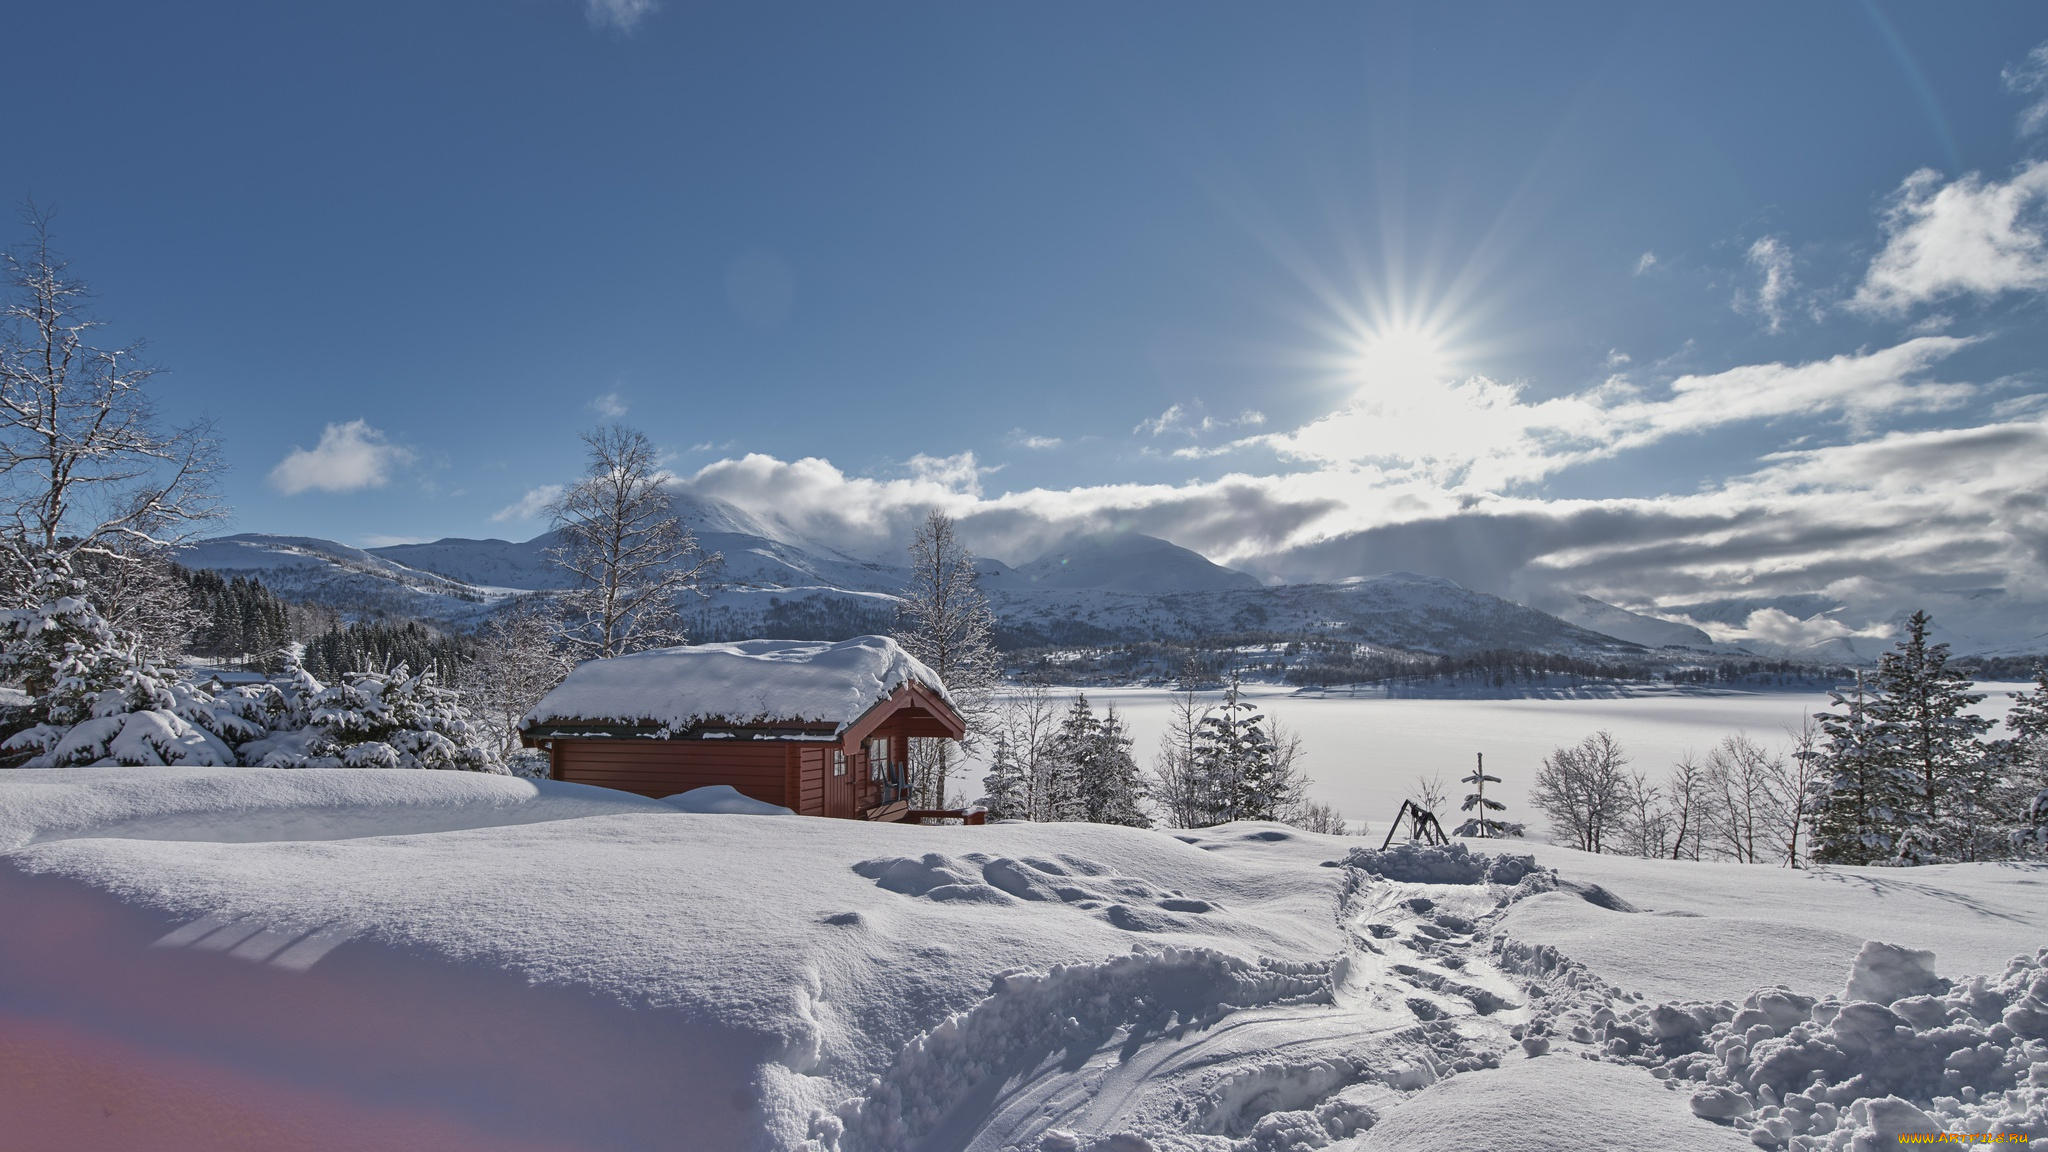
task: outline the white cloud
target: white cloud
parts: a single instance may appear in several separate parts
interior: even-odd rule
[[[1671,437],[1739,423],[1798,415],[1833,416],[1862,428],[1883,414],[1952,408],[1976,392],[1970,385],[1921,382],[1916,378],[1970,341],[1929,335],[1874,352],[1800,364],[1747,365],[1710,375],[1685,375],[1671,382],[1664,398],[1648,398],[1626,377],[1614,376],[1587,391],[1531,402],[1519,385],[1478,377],[1461,380],[1410,380],[1397,387],[1362,387],[1346,407],[1292,431],[1247,438],[1237,446],[1264,445],[1292,459],[1323,463],[1373,463],[1396,474],[1487,491],[1541,478],[1569,466],[1647,446]]]
[[[365,548],[379,548],[402,545],[418,544],[431,542],[431,538],[424,537],[376,534],[368,534],[361,538]]]
[[[1010,441],[1018,446],[1035,451],[1051,450],[1061,447],[1064,442],[1061,438],[1027,434],[1021,429],[1012,429],[1009,434]]]
[[[490,520],[498,523],[531,521],[542,517],[547,506],[560,497],[565,488],[562,484],[541,485],[530,489],[518,500],[492,514]]]
[[[2018,128],[2021,135],[2031,135],[2048,125],[2048,42],[2035,47],[2021,64],[2006,67],[2002,73],[2002,78],[2008,90],[2020,95],[2040,95],[2038,99],[2021,112]]]
[[[1658,264],[1658,258],[1653,251],[1644,251],[1637,260],[1634,271],[1635,276],[1644,275]]]
[[[392,470],[412,459],[411,451],[389,443],[384,434],[368,425],[365,420],[357,419],[343,424],[327,424],[317,445],[311,450],[296,447],[268,474],[271,485],[287,496],[310,490],[344,492],[384,486],[388,481]]]
[[[659,8],[659,0],[584,0],[584,7],[587,20],[595,27],[604,28],[624,33],[632,33],[640,22]]]
[[[1200,400],[1188,404],[1174,403],[1157,417],[1141,421],[1133,429],[1133,434],[1157,437],[1168,434],[1176,434],[1192,437],[1220,429],[1243,428],[1263,426],[1267,419],[1266,414],[1254,409],[1245,409],[1237,417],[1223,418],[1210,415]]]
[[[615,420],[624,417],[628,411],[628,406],[617,391],[611,391],[594,398],[588,406],[603,418]]]
[[[2048,160],[2024,165],[2008,182],[1986,181],[1974,172],[1947,184],[1932,170],[1917,171],[1902,184],[1885,216],[1886,246],[1870,265],[1849,306],[1867,312],[1898,315],[1921,303],[1962,295],[1993,297],[2007,292],[2048,290],[2048,235],[2044,235],[2042,204],[2048,200]]]
[[[1766,236],[1753,243],[1746,255],[1747,262],[1758,271],[1761,281],[1754,292],[1738,291],[1734,306],[1738,312],[1754,312],[1765,317],[1768,331],[1775,334],[1781,331],[1784,323],[1784,307],[1796,284],[1792,270],[1793,258],[1789,249],[1776,237]]]

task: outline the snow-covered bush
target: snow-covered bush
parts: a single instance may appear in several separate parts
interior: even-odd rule
[[[478,742],[456,694],[440,686],[432,669],[414,675],[402,664],[388,671],[351,673],[344,683],[323,687],[301,668],[286,674],[294,691],[280,690],[289,710],[305,709],[305,727],[291,730],[306,735],[294,740],[282,731],[259,763],[267,767],[378,768],[465,770],[503,773],[505,769]]]
[[[31,726],[11,736],[0,749],[29,756],[30,767],[102,764],[222,766],[237,763],[233,745],[262,735],[264,726],[244,715],[238,701],[227,705],[149,659],[140,638],[114,629],[92,604],[84,585],[63,556],[50,554],[38,558],[28,607],[0,612],[0,673],[20,678],[32,701],[27,710]]]

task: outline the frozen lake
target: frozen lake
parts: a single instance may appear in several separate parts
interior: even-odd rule
[[[1555,747],[1571,744],[1602,728],[1612,732],[1637,767],[1659,780],[1688,749],[1701,757],[1726,735],[1740,731],[1768,746],[1785,748],[1804,717],[1829,706],[1825,691],[1726,691],[1685,695],[1649,687],[1630,695],[1599,698],[1389,698],[1249,685],[1245,693],[1264,713],[1300,735],[1312,795],[1382,833],[1418,774],[1442,773],[1455,800],[1465,791],[1455,783],[1483,752],[1489,773],[1502,779],[1500,798],[1510,805],[1506,818],[1530,823],[1532,835],[1541,835],[1542,819],[1528,808],[1527,794],[1542,758]],[[1168,724],[1171,690],[1151,688],[1083,688],[1098,713],[1112,703],[1136,737],[1132,753],[1147,767]],[[2010,706],[2010,693],[2030,684],[1983,683],[1976,689],[1987,694],[1978,711],[2001,720]],[[978,795],[983,766],[975,764],[966,794]],[[1066,699],[1078,690],[1056,689]]]

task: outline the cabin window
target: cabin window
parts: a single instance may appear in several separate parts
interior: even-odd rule
[[[847,764],[845,751],[837,748],[833,752],[833,776],[844,776],[847,772]]]
[[[868,741],[868,750],[871,780],[884,781],[888,779],[889,738],[876,738]]]

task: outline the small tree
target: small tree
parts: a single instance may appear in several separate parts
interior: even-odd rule
[[[1050,741],[1059,724],[1060,710],[1053,695],[1043,682],[1031,680],[1017,686],[1002,703],[996,714],[996,728],[1000,739],[1005,742],[1021,776],[1022,795],[1019,808],[1011,818],[1033,820],[1047,820],[1049,762],[1047,755]]]
[[[1014,757],[1006,734],[998,733],[989,773],[984,778],[985,797],[982,802],[989,819],[1033,819],[1027,770]]]
[[[1739,732],[1724,738],[1707,756],[1706,771],[1709,788],[1714,797],[1717,820],[1714,832],[1722,850],[1737,862],[1758,863],[1771,848],[1771,837],[1778,803],[1772,784],[1784,774],[1784,760]]]
[[[1234,672],[1222,702],[1204,715],[1195,729],[1192,790],[1201,813],[1198,827],[1242,819],[1275,820],[1289,799],[1287,773],[1276,760],[1277,750],[1266,730],[1264,716],[1242,695],[1240,679]]]
[[[898,605],[895,639],[906,651],[939,675],[969,729],[965,743],[971,748],[990,720],[993,691],[1002,674],[999,657],[993,642],[994,615],[978,585],[976,568],[950,517],[933,509],[916,531],[910,546],[910,580]],[[919,741],[923,754],[912,757],[913,790],[925,807],[945,808],[953,753],[946,741]]]
[[[1158,783],[1154,794],[1170,827],[1190,828],[1204,826],[1214,809],[1207,798],[1198,757],[1200,728],[1207,710],[1199,698],[1200,665],[1191,655],[1183,666],[1174,695],[1169,699],[1169,721],[1154,757],[1154,773]]]
[[[639,431],[615,424],[581,436],[589,451],[589,473],[550,505],[548,511],[561,542],[546,553],[549,559],[575,577],[576,585],[558,596],[563,612],[562,640],[577,658],[614,657],[645,649],[683,643],[686,639],[677,600],[696,593],[722,558],[705,554],[674,512],[654,445]]]
[[[1852,693],[1830,692],[1833,710],[1815,715],[1819,731],[1820,771],[1810,817],[1810,841],[1814,859],[1825,863],[1868,864],[1890,855],[1898,834],[1896,787],[1884,760],[1883,741],[1860,673]]]
[[[1576,746],[1556,748],[1546,757],[1535,778],[1532,801],[1549,818],[1554,833],[1572,845],[1588,852],[1602,852],[1605,841],[1621,810],[1624,795],[1622,770],[1629,760],[1611,734],[1603,730],[1587,737]]]
[[[520,750],[519,722],[548,692],[561,683],[574,663],[559,642],[560,622],[548,601],[528,596],[494,615],[478,631],[475,652],[464,667],[461,691],[475,721],[479,738],[502,762]]]
[[[1476,754],[1474,772],[1459,781],[1472,786],[1474,790],[1465,795],[1460,811],[1475,813],[1458,830],[1458,834],[1485,838],[1498,837],[1504,834],[1502,822],[1493,819],[1492,813],[1505,810],[1505,804],[1485,797],[1485,783],[1502,783],[1500,778],[1486,774],[1483,765],[1483,754]]]
[[[1669,773],[1665,787],[1667,822],[1670,829],[1670,859],[1700,860],[1704,853],[1706,831],[1714,821],[1715,813],[1705,767],[1688,750]]]
[[[1415,805],[1433,814],[1444,808],[1448,801],[1449,789],[1440,771],[1434,771],[1426,775],[1418,774],[1410,785],[1409,798]]]

